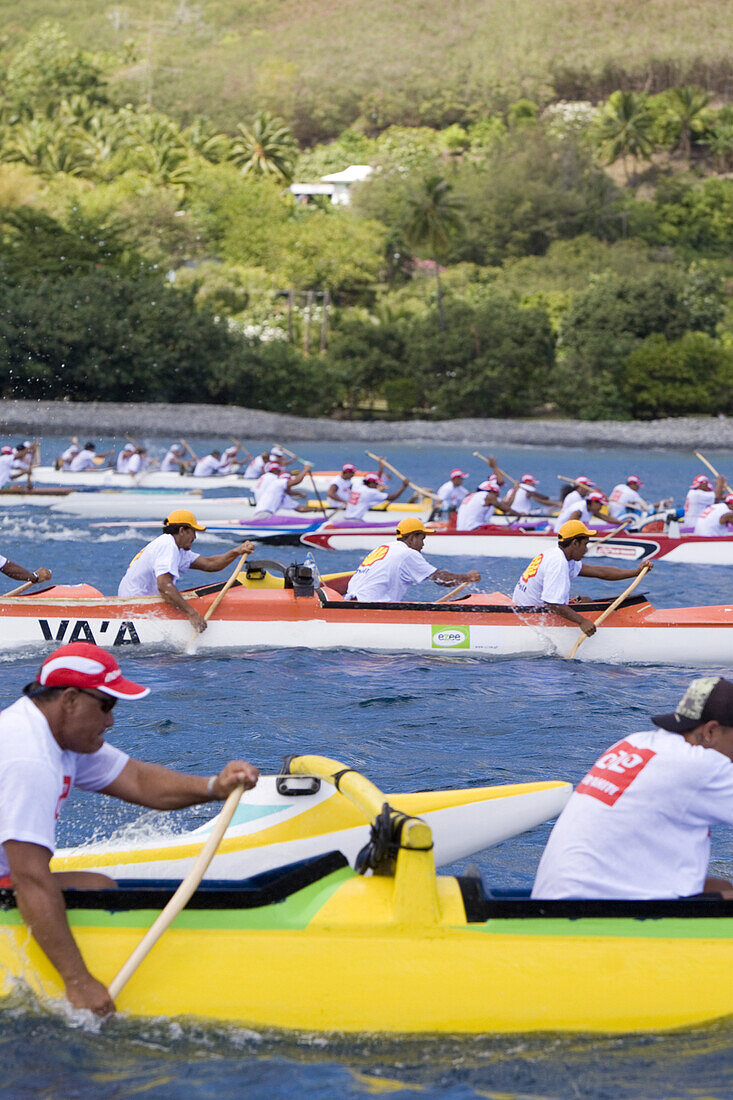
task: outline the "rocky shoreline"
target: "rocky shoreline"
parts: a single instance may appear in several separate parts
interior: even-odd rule
[[[733,448],[733,419],[713,417],[674,418],[648,422],[549,420],[462,419],[449,421],[340,421],[322,418],[311,419],[228,406],[9,400],[0,403],[0,434],[121,436],[125,433],[146,437],[164,435],[202,437],[233,436],[243,439],[269,439],[347,442],[441,442],[470,445],[522,444],[588,447],[602,445],[675,448]]]

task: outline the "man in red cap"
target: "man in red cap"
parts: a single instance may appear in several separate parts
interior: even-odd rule
[[[379,471],[365,473],[362,478],[362,485],[356,487],[352,490],[344,512],[344,520],[351,522],[358,521],[363,521],[369,509],[380,503],[395,501],[409,484],[409,480],[404,477],[401,486],[391,494],[385,493],[381,477],[382,468],[381,463]]]
[[[329,500],[333,501],[336,507],[342,507],[348,503],[353,487],[353,478],[357,471],[357,467],[353,464],[348,462],[343,464],[341,472],[329,487],[327,496]]]
[[[718,503],[722,500],[725,494],[725,480],[720,474],[717,478],[714,490],[707,475],[698,475],[692,482],[685,500],[684,511],[684,527],[693,529],[704,510],[711,505]]]
[[[575,479],[572,489],[564,498],[560,512],[554,521],[554,529],[557,533],[565,523],[575,520],[587,525],[592,521],[587,508],[586,499],[595,485],[587,476],[580,476]]]
[[[62,977],[70,1004],[105,1016],[116,1009],[105,986],[89,972],[69,929],[62,889],[106,889],[116,884],[105,875],[87,872],[51,872],[49,864],[55,848],[55,822],[71,787],[101,792],[147,808],[165,810],[225,799],[240,782],[249,790],[257,783],[258,769],[240,760],[228,763],[220,773],[207,777],[188,775],[159,765],[136,760],[104,741],[105,732],[113,725],[112,710],[118,699],[137,700],[149,695],[149,689],[123,677],[114,656],[96,646],[82,641],[56,649],[43,663],[34,681],[24,688],[24,695],[0,714],[0,885],[14,889],[19,910],[37,942]]]
[[[440,503],[440,510],[444,515],[457,511],[462,502],[468,495],[468,491],[463,483],[468,473],[459,468],[455,468],[450,472],[449,479],[439,487],[436,493]]]

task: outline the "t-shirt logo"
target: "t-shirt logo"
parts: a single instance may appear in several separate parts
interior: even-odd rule
[[[358,503],[360,496],[360,492],[355,490],[350,493],[349,500],[349,504],[354,505]]]
[[[521,580],[526,582],[536,575],[543,558],[543,554],[541,553],[534,558],[529,564],[522,575]]]
[[[389,549],[387,545],[381,545],[368,554],[362,562],[360,568],[368,567],[380,560],[386,555]]]
[[[63,775],[63,781],[62,790],[57,803],[55,814],[55,818],[58,819],[62,803],[69,795],[71,787],[71,776],[67,775]]]
[[[609,500],[612,502],[616,502],[620,500],[622,495],[622,490],[619,488],[615,488],[612,492]]]
[[[656,753],[648,749],[638,748],[624,740],[615,745],[597,761],[576,789],[577,793],[587,794],[610,806],[614,805]]]

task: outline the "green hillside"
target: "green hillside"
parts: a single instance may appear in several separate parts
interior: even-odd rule
[[[372,130],[394,123],[440,125],[470,121],[523,95],[542,102],[554,98],[601,98],[620,86],[657,91],[674,84],[695,83],[722,94],[733,76],[733,0],[433,0],[262,0],[41,0],[2,0],[3,56],[6,62],[29,29],[45,18],[60,22],[74,44],[114,55],[114,90],[120,100],[145,101],[184,120],[203,113],[228,130],[263,106],[286,118],[303,144],[333,136],[359,119]]]

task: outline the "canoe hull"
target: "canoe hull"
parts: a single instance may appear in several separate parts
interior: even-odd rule
[[[439,879],[437,924],[404,926],[387,919],[392,879],[357,879],[345,868],[276,905],[248,908],[187,909],[180,915],[118,997],[118,1009],[142,1017],[189,1016],[250,1026],[315,1032],[464,1034],[541,1031],[606,1032],[652,1031],[701,1024],[733,1014],[733,984],[720,979],[733,968],[733,917],[639,920],[621,918],[490,920],[468,925],[456,879]],[[75,908],[70,899],[69,922],[91,972],[108,983],[156,916],[159,908],[134,911]],[[0,993],[10,992],[13,977],[21,977],[46,997],[60,996],[58,976],[20,923],[16,912],[0,912]]]
[[[232,588],[205,632],[196,638],[196,651],[245,650],[266,647],[345,648],[455,656],[516,657],[567,656],[578,637],[577,628],[545,610],[517,608],[502,594],[481,595],[447,605],[413,603],[361,605],[317,594],[295,597],[292,590]],[[20,596],[0,602],[0,652],[36,650],[80,640],[111,648],[133,646],[141,651],[167,649],[183,653],[191,637],[191,625],[159,597],[140,597],[135,602],[103,597],[76,600],[39,596]],[[633,597],[578,649],[577,660],[617,663],[657,663],[733,668],[733,606],[655,610],[643,597]],[[193,605],[204,615],[220,586],[213,586],[200,595],[188,594]],[[577,605],[589,618],[597,618],[608,604],[602,601]]]

